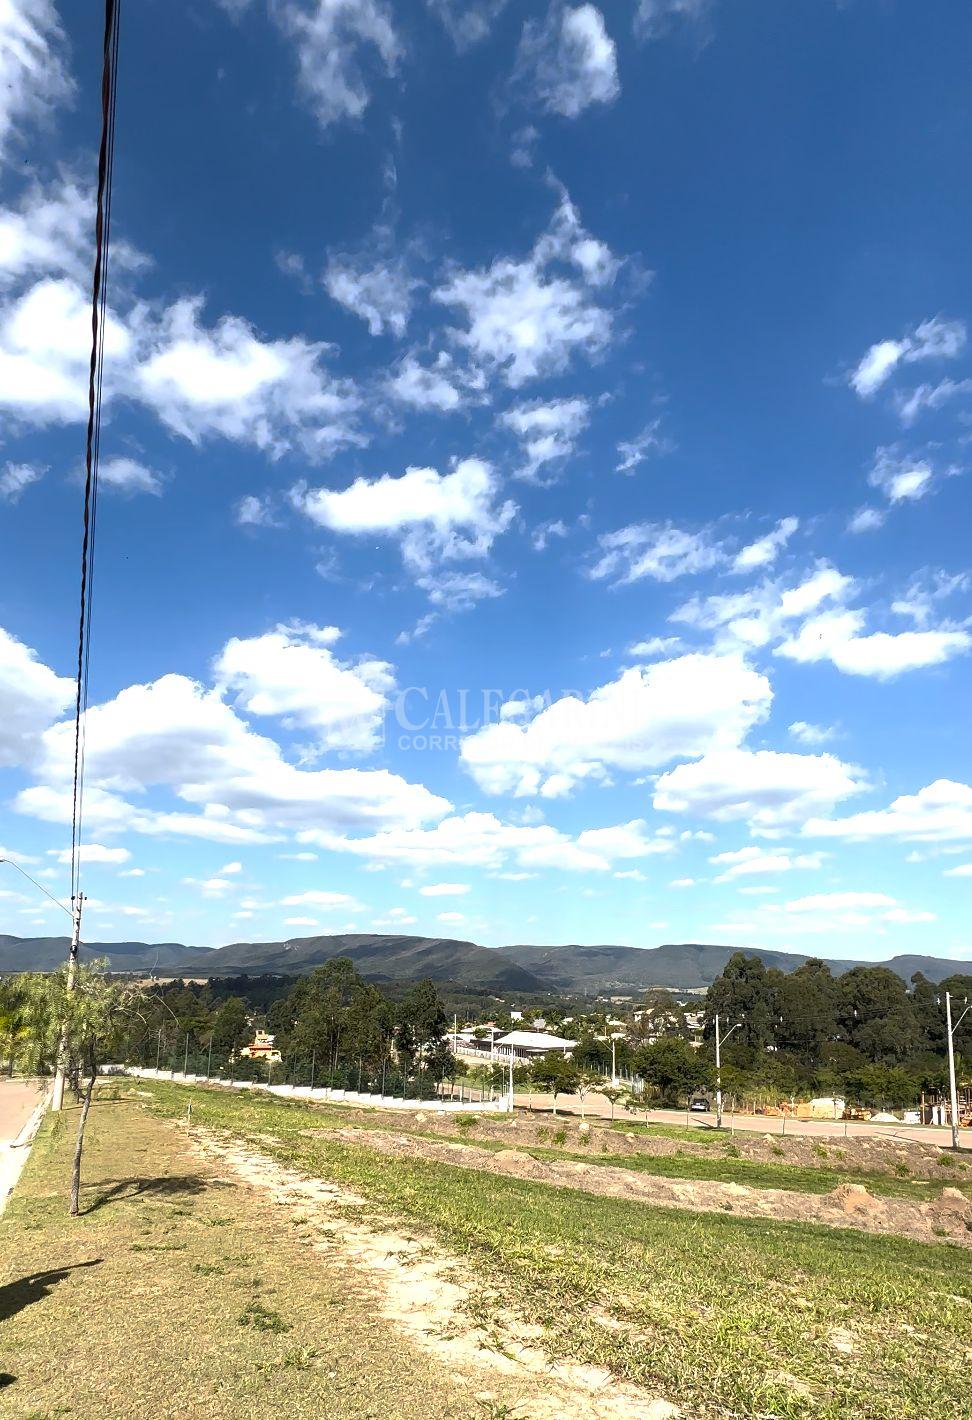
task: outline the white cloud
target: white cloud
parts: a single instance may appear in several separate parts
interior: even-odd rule
[[[297,488],[292,495],[296,506],[313,521],[336,532],[399,537],[406,564],[416,573],[428,573],[437,562],[486,556],[495,538],[508,527],[516,511],[513,502],[498,502],[499,479],[491,465],[479,459],[469,458],[457,462],[450,473],[440,474],[433,468],[410,468],[399,478],[386,474],[372,480],[361,477],[345,490]]]
[[[795,870],[818,870],[822,865],[824,856],[820,853],[813,853],[792,855],[784,852],[771,852],[754,844],[737,850],[720,853],[710,858],[711,863],[723,866],[723,870],[715,879],[716,883],[731,882],[741,877],[767,873],[777,873]]]
[[[8,463],[0,473],[0,501],[16,502],[26,488],[41,479],[46,471],[44,468],[25,464]]]
[[[457,924],[465,922],[466,918],[463,914],[456,912],[444,912],[437,915],[437,920],[442,923],[447,924]]]
[[[108,865],[118,865],[129,862],[132,855],[127,849],[120,847],[110,847],[96,843],[84,843],[77,849],[81,863]],[[71,849],[54,852],[58,862],[65,865],[70,865],[72,858]]]
[[[899,340],[883,340],[871,346],[849,376],[849,381],[858,396],[864,399],[870,398],[883,386],[900,363],[911,363],[932,359],[947,359],[956,357],[963,349],[966,339],[966,329],[961,321],[935,317],[922,322]]]
[[[148,351],[134,375],[134,390],[168,427],[197,445],[207,436],[218,435],[277,455],[298,445],[306,454],[326,456],[347,445],[362,442],[353,425],[361,401],[351,382],[331,376],[320,363],[328,347],[297,338],[263,341],[243,318],[226,315],[209,329],[201,325],[202,298],[185,298],[168,307],[150,338]]]
[[[284,919],[284,925],[294,927],[308,927],[312,928],[319,925],[318,920],[308,916],[292,916]],[[235,916],[242,916],[251,917],[251,913],[239,913]]]
[[[326,910],[335,910],[339,908],[350,910],[358,910],[361,906],[353,897],[339,892],[324,890],[308,890],[298,894],[289,895],[281,899],[280,905],[290,907],[311,906]]]
[[[126,457],[118,457],[101,462],[99,466],[99,485],[128,494],[145,493],[160,496],[162,491],[162,480],[156,472],[137,461]]]
[[[566,538],[569,534],[569,529],[562,519],[555,519],[540,524],[534,529],[531,538],[532,545],[535,551],[541,552],[546,550],[552,538]]]
[[[947,378],[934,385],[925,383],[918,386],[910,392],[897,395],[895,400],[900,419],[906,427],[910,427],[924,410],[938,410],[955,398],[964,395],[972,394],[972,378],[955,381]]]
[[[739,743],[751,727],[767,717],[772,696],[769,682],[738,657],[694,654],[624,671],[616,680],[594,690],[586,700],[570,695],[540,710],[526,725],[504,722],[487,726],[462,740],[461,761],[485,792],[562,797],[583,779],[605,780],[612,769],[632,772]]]
[[[703,21],[709,12],[711,0],[637,0],[634,27],[638,38],[651,40],[659,38],[678,22],[697,25]]]
[[[655,636],[633,644],[628,648],[626,655],[630,657],[649,660],[673,653],[681,648],[680,638]]]
[[[447,413],[457,410],[467,399],[466,379],[446,352],[441,352],[431,364],[423,364],[416,355],[410,354],[404,357],[386,383],[387,392],[397,401],[414,409],[435,411]]]
[[[788,728],[792,737],[802,744],[814,747],[830,742],[835,736],[836,732],[833,728],[820,726],[804,721],[797,721],[790,724]]]
[[[74,87],[65,65],[66,41],[52,0],[4,0],[0,7],[0,154],[9,161],[12,140],[23,138],[23,121],[42,117],[55,105],[70,97]]]
[[[894,447],[881,447],[876,452],[874,464],[868,476],[868,483],[883,492],[891,504],[906,501],[916,501],[932,490],[933,470],[928,461],[900,455]]]
[[[617,859],[668,851],[646,835],[640,819],[613,829],[586,831],[595,837],[580,836],[576,840],[547,824],[506,824],[490,813],[471,812],[444,818],[433,828],[396,828],[365,836],[355,837],[311,829],[298,836],[327,849],[363,857],[372,865],[395,863],[417,869],[424,867],[478,867],[497,873],[511,859],[527,872],[514,874],[512,881],[533,875],[534,869],[549,868],[569,872],[609,872]]]
[[[740,550],[734,558],[731,570],[736,573],[745,573],[772,565],[786,544],[799,527],[799,520],[794,517],[788,517],[781,520],[771,532]]]
[[[776,654],[804,663],[828,660],[845,673],[887,679],[907,671],[944,663],[972,648],[972,635],[960,628],[901,632],[861,634],[865,623],[864,613],[854,610],[827,612],[804,622],[798,633],[782,643],[776,650]]]
[[[471,887],[467,884],[453,883],[442,883],[423,886],[419,890],[420,894],[427,897],[434,897],[463,895],[469,892]]]
[[[804,833],[811,836],[841,838],[857,842],[890,838],[906,842],[943,843],[972,840],[972,787],[952,780],[939,779],[912,795],[899,796],[887,809],[864,811],[842,819],[814,818],[805,824]]]
[[[684,877],[673,880],[669,883],[669,887],[679,889],[685,889],[696,885],[697,880],[691,877]]]
[[[611,312],[593,299],[592,291],[611,285],[619,265],[606,246],[586,233],[568,195],[564,192],[550,225],[524,260],[499,256],[488,269],[455,271],[433,292],[434,300],[465,312],[467,329],[452,331],[453,337],[485,369],[498,371],[510,386],[516,389],[530,380],[564,371],[575,354],[596,355],[610,342],[613,322]]]
[[[656,418],[652,421],[631,441],[620,441],[617,445],[619,460],[614,471],[619,473],[630,474],[653,454],[668,452],[671,447],[670,442],[660,434],[661,420]]]
[[[318,750],[371,751],[379,742],[389,696],[395,685],[392,667],[384,661],[365,659],[355,662],[339,660],[329,648],[336,629],[300,625],[280,626],[260,636],[230,639],[215,661],[214,671],[219,687],[236,696],[238,705],[249,715],[281,717],[285,726],[311,730],[316,736]]]
[[[835,804],[867,787],[861,770],[829,754],[807,755],[733,748],[713,751],[695,762],[680,764],[658,778],[652,803],[658,811],[682,813],[723,822],[747,820],[754,831],[764,833],[798,825],[811,815],[828,812]]]
[[[601,12],[590,3],[574,7],[554,1],[544,21],[530,20],[524,26],[517,57],[517,77],[546,110],[573,119],[593,104],[612,102],[620,92],[615,44],[607,33]]]
[[[75,685],[73,679],[58,676],[39,660],[35,652],[0,627],[0,767],[22,766],[31,763],[41,746],[41,733],[74,701]]]
[[[330,257],[324,275],[324,285],[331,298],[365,322],[371,335],[378,336],[387,332],[399,337],[405,334],[412,307],[412,294],[417,284],[409,275],[406,264],[401,258],[381,261],[344,254]]]
[[[673,524],[642,523],[629,525],[614,532],[600,535],[598,541],[601,552],[597,560],[588,570],[588,576],[595,580],[610,579],[616,584],[627,585],[647,577],[657,581],[668,582],[684,576],[709,570],[725,561],[725,554],[720,545],[713,542],[708,531],[692,532],[677,528]]]
[[[241,862],[237,861],[231,861],[218,870],[218,875],[222,877],[241,874],[243,870],[243,866]]]
[[[427,5],[445,27],[457,49],[463,51],[484,39],[495,21],[505,7],[507,0],[426,0]]]
[[[307,770],[288,764],[274,740],[255,734],[218,694],[181,675],[170,674],[146,685],[133,685],[87,712],[85,823],[98,835],[129,830],[149,835],[190,836],[233,845],[278,841],[283,834],[316,826],[333,832],[415,825],[439,818],[449,810],[448,802],[386,770],[334,769]],[[43,733],[38,783],[17,795],[16,809],[56,824],[70,821],[74,723],[64,720]],[[38,716],[29,722],[35,736]]]
[[[389,8],[379,0],[277,0],[270,8],[283,32],[292,39],[298,62],[299,87],[323,128],[343,120],[360,118],[371,100],[366,69],[376,67],[375,60],[386,73],[393,73],[402,50],[394,29]]]
[[[762,647],[786,633],[789,623],[804,618],[827,602],[842,602],[856,590],[854,581],[826,563],[819,563],[810,576],[790,587],[782,587],[777,582],[766,582],[744,592],[691,599],[672,614],[669,620],[698,628],[717,631],[719,641],[731,647]]]
[[[269,496],[244,495],[235,506],[234,515],[234,520],[239,527],[270,527],[278,525]]]
[[[87,382],[91,337],[91,297],[71,280],[45,278],[38,281],[0,312],[0,406],[28,423],[79,422],[87,418]],[[134,347],[131,333],[109,309],[104,327],[104,340],[107,394],[110,398],[117,370],[125,365]]]
[[[960,877],[958,878],[972,877],[972,863],[965,863],[943,871],[943,876],[948,877]]]
[[[541,401],[524,402],[513,407],[502,415],[501,422],[516,434],[523,446],[525,461],[518,475],[528,480],[538,480],[545,465],[563,461],[573,452],[576,441],[589,422],[590,406],[586,398],[574,397],[545,402]]]
[[[848,531],[852,533],[875,531],[881,528],[886,520],[886,511],[870,506],[863,506],[854,513],[848,523]]]

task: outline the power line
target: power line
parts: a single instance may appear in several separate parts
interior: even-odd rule
[[[98,165],[94,271],[92,285],[92,339],[89,369],[80,590],[80,605],[76,686],[71,853],[71,901],[79,895],[80,880],[86,721],[87,716],[93,598],[104,361],[117,94],[118,57],[121,0],[106,0],[102,76],[102,128]]]

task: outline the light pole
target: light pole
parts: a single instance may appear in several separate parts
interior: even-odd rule
[[[612,1062],[611,1081],[613,1087],[618,1085],[616,1066],[616,1040],[612,1034],[611,1041],[611,1052]]]
[[[715,1020],[715,1052],[716,1074],[716,1100],[717,1128],[721,1129],[723,1112],[722,1107],[721,1056],[721,1045],[732,1033],[736,1029],[740,1028],[741,1022],[735,1023],[724,1036],[720,1036],[720,1016],[716,1013]]]
[[[959,1150],[959,1124],[954,1048],[954,1036],[970,1008],[967,1002],[961,1015],[953,1026],[950,993],[946,992],[945,996],[949,1074],[952,1145],[954,1150]]]

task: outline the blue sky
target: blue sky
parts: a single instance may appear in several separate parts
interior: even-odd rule
[[[972,631],[968,466],[972,453],[972,285],[969,272],[972,18],[966,6],[886,0],[605,0],[601,6],[487,0],[224,0],[184,7],[147,0],[124,13],[85,811],[85,936],[218,943],[349,930],[421,932],[498,943],[716,941],[876,959],[911,950],[971,957],[972,803],[968,725]],[[55,893],[65,891],[89,275],[100,34],[92,19],[45,0],[10,0],[0,27],[0,842]],[[0,869],[0,930],[26,936],[61,930],[66,920],[9,868]]]

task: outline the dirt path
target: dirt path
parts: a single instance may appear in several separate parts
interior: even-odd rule
[[[340,1140],[396,1157],[422,1158],[588,1192],[592,1194],[698,1211],[731,1211],[745,1216],[818,1223],[933,1242],[947,1238],[965,1248],[972,1248],[972,1202],[957,1190],[945,1188],[941,1200],[923,1202],[875,1197],[857,1184],[841,1184],[831,1193],[820,1195],[775,1189],[755,1189],[732,1183],[663,1178],[625,1168],[563,1160],[538,1160],[522,1150],[489,1151],[471,1145],[385,1131],[350,1128],[306,1131],[318,1137]]]
[[[235,1181],[245,1183],[290,1211],[295,1227],[329,1263],[348,1268],[375,1288],[380,1313],[402,1336],[456,1376],[474,1377],[472,1388],[481,1415],[516,1415],[517,1420],[674,1420],[689,1413],[637,1387],[617,1382],[606,1370],[573,1362],[555,1362],[540,1349],[538,1329],[519,1322],[503,1308],[503,1299],[475,1285],[462,1261],[410,1230],[400,1232],[372,1214],[364,1199],[323,1179],[300,1175],[239,1141],[225,1140],[205,1131],[193,1131],[192,1142],[209,1163],[215,1163]],[[472,1322],[470,1305],[485,1302],[492,1319],[487,1324]],[[361,1130],[349,1131],[355,1144],[365,1144]]]

